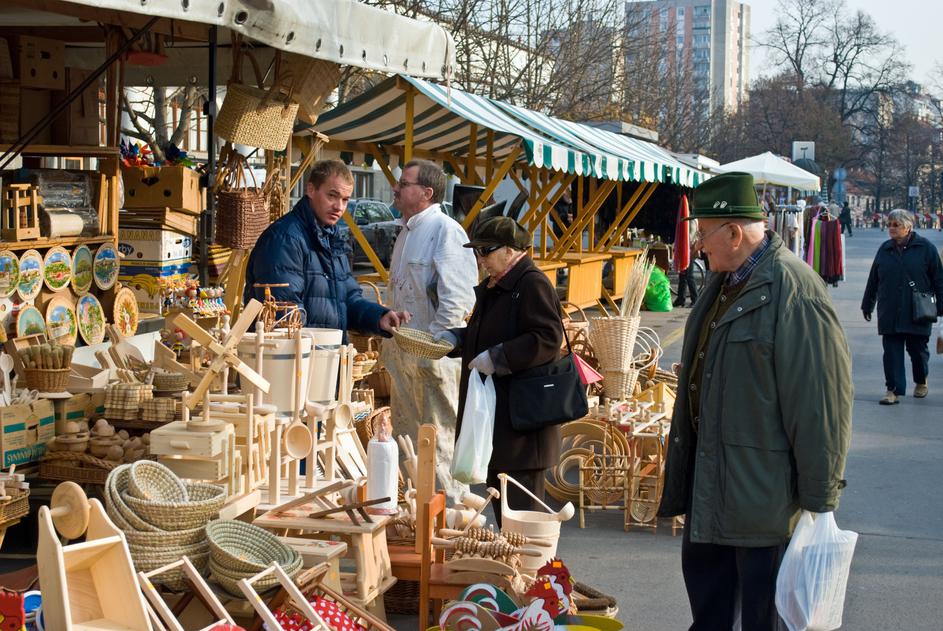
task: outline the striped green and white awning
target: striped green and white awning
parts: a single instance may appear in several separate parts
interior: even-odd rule
[[[580,124],[550,117],[543,114],[412,77],[400,76],[399,80],[414,86],[413,149],[452,155],[460,160],[468,156],[472,125],[476,126],[476,155],[483,156],[487,149],[489,133],[493,133],[493,156],[500,161],[519,146],[523,147],[527,163],[539,168],[612,180],[662,182],[669,180],[685,186],[694,186],[704,177],[701,173],[682,164],[660,147]],[[406,94],[395,76],[384,81],[365,93],[322,115],[314,128],[334,140],[401,147],[405,142]]]

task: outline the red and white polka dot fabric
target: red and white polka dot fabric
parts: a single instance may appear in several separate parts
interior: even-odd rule
[[[356,623],[331,600],[319,597],[315,597],[310,603],[312,607],[321,617],[333,631],[367,631],[365,627]],[[279,609],[274,615],[276,619],[285,631],[310,631],[314,626],[307,621],[298,613],[289,614]]]

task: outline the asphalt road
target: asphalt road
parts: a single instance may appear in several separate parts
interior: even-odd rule
[[[929,397],[920,401],[908,396],[897,406],[880,406],[876,403],[885,391],[876,322],[865,323],[858,308],[873,256],[886,234],[876,229],[860,229],[847,241],[847,279],[831,291],[853,354],[853,375],[856,389],[852,443],[846,469],[848,484],[835,517],[840,527],[860,532],[848,587],[843,628],[859,631],[899,629],[918,630],[943,630],[943,476],[943,459],[941,455],[943,391],[941,356],[931,356]],[[586,528],[581,530],[575,518],[564,526],[558,552],[578,579],[618,598],[621,619],[629,630],[682,630],[691,623],[680,568],[680,535],[673,536],[667,522],[654,531],[639,529],[623,533],[621,512],[587,514]],[[668,346],[662,365],[678,360],[680,341]],[[938,247],[943,245],[943,232],[923,231]]]

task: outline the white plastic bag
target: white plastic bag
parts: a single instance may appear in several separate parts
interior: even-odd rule
[[[468,389],[462,418],[461,431],[457,439],[451,467],[452,478],[457,481],[468,484],[477,484],[486,482],[488,464],[491,457],[496,398],[492,375],[488,376],[483,383],[478,369],[472,369],[468,379]]]
[[[778,574],[775,600],[778,612],[790,631],[829,631],[840,627],[849,572],[858,534],[852,531],[838,530],[832,511],[820,514],[813,520],[813,514],[804,510],[790,542],[784,555]]]

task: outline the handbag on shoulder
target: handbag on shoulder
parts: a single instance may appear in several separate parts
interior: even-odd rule
[[[907,276],[909,286],[912,291],[912,321],[916,324],[931,324],[937,322],[938,314],[938,307],[935,293],[923,291],[917,288],[906,267],[902,262],[904,269],[905,276]]]

